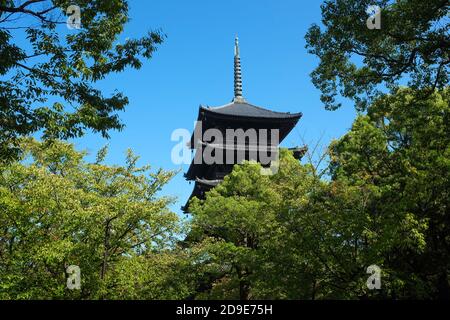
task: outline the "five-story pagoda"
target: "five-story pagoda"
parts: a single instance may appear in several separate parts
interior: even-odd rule
[[[204,198],[205,193],[221,182],[226,175],[231,172],[234,165],[246,160],[253,160],[259,162],[265,167],[269,167],[271,163],[267,163],[267,157],[261,158],[261,154],[268,154],[270,159],[274,159],[274,153],[278,152],[278,146],[295,126],[301,117],[302,113],[276,112],[251,104],[245,100],[242,94],[242,80],[238,37],[235,41],[234,64],[234,97],[231,103],[217,107],[200,106],[195,131],[189,144],[190,148],[196,152],[194,159],[184,176],[189,181],[195,181],[194,189],[186,205],[182,207],[184,212],[189,212],[188,204],[192,197]],[[209,153],[223,161],[205,161],[202,154],[209,149]],[[291,148],[296,158],[300,159],[306,148]],[[206,133],[213,131],[226,138],[219,140]],[[249,139],[251,135],[247,132],[256,132],[256,139]],[[263,139],[261,132],[269,132]],[[239,139],[239,133],[244,133],[243,139]],[[230,138],[229,132],[238,133]]]

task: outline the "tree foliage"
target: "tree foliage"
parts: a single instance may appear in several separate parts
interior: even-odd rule
[[[399,85],[407,83],[409,87],[421,90],[425,97],[432,93],[436,89],[441,89],[448,85],[449,51],[450,47],[448,18],[449,2],[445,0],[399,0],[395,1],[383,0],[329,0],[322,3],[322,27],[316,24],[310,27],[306,36],[308,51],[320,59],[319,65],[311,74],[314,85],[322,92],[321,99],[327,109],[335,109],[341,107],[341,102],[335,99],[338,95],[355,101],[357,110],[364,110],[387,89],[395,93]],[[369,29],[366,25],[368,7],[378,5],[381,10],[381,29]]]
[[[208,193],[205,201],[194,200],[191,206],[194,218],[191,241],[198,242],[208,238],[211,255],[205,255],[205,264],[216,264],[216,269],[209,278],[210,283],[199,296],[208,298],[275,299],[437,298],[450,298],[449,268],[450,237],[448,204],[450,162],[448,90],[432,94],[427,100],[417,99],[417,94],[412,89],[402,89],[396,94],[379,99],[369,108],[368,113],[357,118],[349,132],[330,146],[330,180],[323,180],[316,176],[311,165],[301,165],[286,150],[281,154],[280,171],[272,177],[259,175],[260,165],[249,163],[235,167],[232,173],[218,186]],[[367,268],[373,264],[382,269],[382,285],[380,290],[369,290],[366,284],[368,277]]]
[[[450,213],[448,208],[450,171],[449,89],[431,95],[426,101],[416,96],[422,94],[410,89],[401,89],[397,94],[386,96],[378,100],[369,108],[367,116],[361,116],[356,119],[351,131],[332,146],[332,170],[334,179],[367,190],[371,195],[368,207],[373,227],[368,234],[374,243],[391,278],[396,280],[389,293],[393,297],[424,298],[450,298]]]
[[[450,183],[450,149],[448,67],[448,27],[444,17],[449,2],[434,0],[326,1],[322,6],[324,30],[312,25],[307,35],[308,49],[320,58],[320,64],[313,74],[313,82],[322,92],[322,100],[328,109],[337,108],[336,94],[355,100],[357,109],[366,111],[358,115],[348,133],[328,146],[328,177],[322,177],[312,163],[301,164],[288,150],[281,149],[278,174],[261,176],[261,166],[253,161],[240,164],[201,200],[194,198],[190,205],[192,220],[186,226],[168,207],[172,199],[157,194],[175,173],[136,166],[138,158],[129,150],[124,166],[106,165],[107,148],[101,149],[93,163],[85,161],[85,153],[76,151],[71,144],[53,139],[79,136],[88,128],[107,134],[108,129],[122,127],[115,112],[123,109],[128,100],[119,92],[108,98],[90,85],[113,72],[118,72],[129,66],[139,68],[141,57],[149,58],[161,39],[159,33],[113,45],[128,19],[126,1],[80,1],[83,29],[61,36],[55,14],[70,4],[65,1],[0,1],[0,93],[0,299],[410,299],[450,299]],[[20,12],[27,23],[33,18],[38,24],[25,26],[30,49],[12,42],[12,24]],[[382,27],[378,31],[366,28],[366,7],[375,4],[382,8]],[[68,265],[78,265],[81,270],[81,290],[69,290],[66,285]],[[373,265],[381,267],[381,289],[372,291],[367,285],[367,268]],[[42,142],[22,137],[42,129],[46,139]],[[406,78],[410,87],[399,87]]]
[[[174,280],[172,266],[177,263],[178,253],[172,250],[182,227],[176,214],[167,208],[171,198],[157,196],[157,192],[173,176],[173,172],[160,171],[150,172],[148,166],[137,167],[138,158],[129,150],[125,166],[108,166],[102,163],[107,149],[100,150],[95,163],[89,163],[83,160],[84,153],[76,152],[71,144],[59,142],[50,145],[27,139],[20,144],[25,156],[22,160],[1,167],[0,186],[0,299],[25,299],[66,298],[89,299],[112,298],[174,298],[185,292],[180,282]],[[78,265],[81,270],[81,290],[69,290],[66,285],[68,275],[65,269],[70,265]]]
[[[174,173],[162,171],[152,172],[137,166],[137,158],[129,151],[125,166],[105,166],[106,149],[100,150],[94,163],[85,162],[83,153],[76,152],[70,144],[60,142],[52,144],[28,139],[22,141],[23,159],[0,167],[0,298],[7,299],[50,298],[105,299],[374,299],[449,298],[450,225],[448,208],[450,172],[449,89],[418,99],[415,90],[404,88],[395,93],[376,100],[367,113],[356,118],[349,132],[329,146],[329,178],[320,177],[312,164],[301,164],[286,150],[281,150],[279,172],[273,176],[261,175],[261,165],[252,162],[236,165],[223,182],[207,193],[205,200],[193,199],[190,208],[193,217],[187,230],[167,207],[171,200],[156,194]],[[81,291],[67,290],[67,265],[79,265],[82,273]],[[369,290],[367,268],[372,265],[381,267],[381,290]],[[184,231],[189,231],[186,239],[181,241]]]
[[[120,121],[117,112],[123,110],[128,103],[128,98],[116,90],[111,96],[94,87],[95,83],[113,73],[120,72],[129,67],[139,69],[142,64],[142,59],[150,59],[158,44],[162,43],[163,35],[159,32],[150,32],[141,38],[122,41],[119,37],[129,19],[128,12],[128,2],[123,0],[81,0],[76,2],[81,14],[81,28],[77,30],[68,30],[66,26],[66,11],[73,2],[64,0],[42,0],[24,1],[0,0],[0,160],[11,160],[19,154],[18,138],[42,131],[44,138],[59,138],[63,139],[80,136],[89,129],[107,136],[110,129],[120,129],[124,126]]]

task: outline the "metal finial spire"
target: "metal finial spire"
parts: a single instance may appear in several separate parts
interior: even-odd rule
[[[239,58],[239,40],[237,36],[235,38],[235,49],[234,53],[236,57],[237,55]]]
[[[242,95],[242,81],[241,68],[239,50],[239,43],[237,35],[235,39],[234,56],[234,97],[233,101],[236,102],[241,102],[245,101]]]

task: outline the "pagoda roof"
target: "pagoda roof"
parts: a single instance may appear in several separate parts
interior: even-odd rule
[[[238,150],[243,150],[251,156],[250,151],[274,151],[278,150],[279,145],[295,126],[302,116],[302,113],[279,112],[270,110],[247,102],[243,95],[242,86],[242,74],[238,41],[237,36],[235,40],[234,61],[234,98],[230,103],[220,106],[208,106],[200,105],[195,130],[188,144],[191,149],[196,149],[196,152],[203,152],[203,147],[208,146],[215,149]],[[194,196],[204,200],[205,192],[210,190],[221,182],[223,177],[232,171],[234,164],[218,164],[196,163],[194,159],[184,177],[188,180],[194,180],[195,184],[192,193],[187,202],[182,208],[185,213],[189,212],[189,202]],[[239,142],[230,144],[225,141],[221,143],[211,143],[202,141],[205,131],[210,129],[216,129],[220,130],[222,134],[228,129],[242,130],[253,129],[279,130],[277,146],[267,145],[260,146]],[[295,158],[300,159],[306,150],[303,148],[291,148]],[[199,128],[201,136],[196,138]]]
[[[279,150],[279,146],[278,145],[274,146],[268,145],[257,145],[259,144],[251,145],[248,144],[244,145],[237,145],[233,143],[235,142],[230,142],[222,144],[211,143],[205,142],[199,140],[197,145],[207,146],[211,148],[218,149],[229,150],[246,151],[267,152],[275,152]]]
[[[190,196],[184,206],[181,207],[184,213],[188,213],[189,211],[188,209],[190,200],[194,197],[202,198],[204,192],[208,191],[219,184],[219,183],[223,181],[218,179],[216,180],[212,180],[202,179],[196,178],[194,188]]]
[[[209,186],[217,186],[223,180],[219,179],[216,179],[212,180],[196,178],[195,181],[198,183]]]
[[[204,106],[200,106],[200,110],[208,113],[225,116],[229,116],[247,118],[275,119],[295,119],[297,120],[303,115],[300,113],[278,112],[266,109],[249,103],[244,100],[234,99],[232,102],[222,106],[214,107]]]

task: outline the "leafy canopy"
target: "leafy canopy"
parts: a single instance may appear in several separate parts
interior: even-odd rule
[[[341,107],[341,102],[335,98],[339,96],[354,100],[357,110],[364,110],[378,97],[387,90],[394,94],[401,83],[415,89],[420,89],[425,97],[432,93],[435,89],[441,89],[448,85],[449,78],[448,73],[450,60],[449,51],[450,47],[448,18],[449,2],[445,0],[399,0],[395,1],[383,0],[327,0],[322,5],[322,26],[315,24],[311,26],[306,35],[307,48],[309,52],[317,56],[320,60],[318,67],[311,74],[313,83],[321,92],[321,100],[327,109],[333,110]],[[369,16],[366,11],[372,4],[381,8],[381,29],[369,29],[365,24]]]
[[[194,243],[206,241],[203,265],[210,267],[210,272],[202,279],[210,285],[204,285],[196,292],[201,298],[258,299],[345,299],[372,298],[433,299],[450,297],[449,260],[450,235],[448,206],[450,173],[449,90],[435,92],[424,101],[422,94],[410,89],[401,89],[395,94],[378,99],[369,107],[367,115],[358,116],[349,132],[330,145],[330,179],[325,180],[318,177],[310,164],[301,165],[285,149],[281,154],[279,173],[271,177],[259,175],[259,164],[246,163],[235,167],[222,183],[207,193],[205,200],[194,199],[190,207],[193,214],[193,230],[188,239]],[[369,290],[365,284],[369,276],[366,271],[373,263],[382,269],[382,290]]]
[[[128,103],[128,98],[118,91],[109,96],[100,90],[95,88],[94,84],[112,73],[120,72],[129,67],[139,69],[143,59],[150,59],[157,46],[163,41],[163,35],[159,32],[151,32],[140,38],[117,42],[129,19],[128,2],[124,0],[80,0],[75,3],[80,7],[81,19],[81,30],[69,30],[66,26],[66,10],[73,2],[65,0],[42,0],[24,1],[0,0],[0,160],[10,160],[18,156],[18,138],[42,131],[44,138],[59,138],[64,139],[80,136],[87,130],[98,132],[107,137],[109,129],[121,129],[124,125],[120,122],[117,112],[123,110]]]
[[[181,281],[177,281],[173,266],[182,264],[186,257],[173,250],[182,226],[177,215],[167,208],[172,199],[157,196],[157,192],[170,180],[174,173],[161,170],[152,172],[148,166],[137,167],[138,158],[129,150],[125,166],[109,166],[103,163],[107,149],[101,149],[94,163],[85,162],[84,153],[76,152],[70,144],[57,142],[50,145],[26,138],[20,145],[24,152],[23,160],[0,166],[0,290],[0,299],[92,299],[107,298],[138,299],[175,298],[187,292]],[[69,290],[66,286],[67,275],[66,268],[70,265],[78,265],[81,270],[81,290]]]

